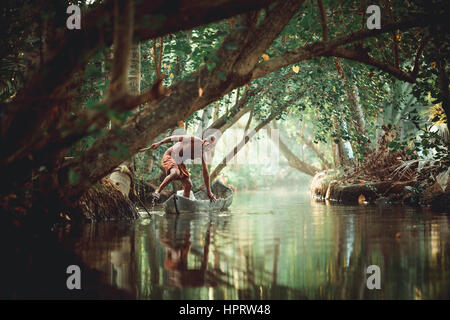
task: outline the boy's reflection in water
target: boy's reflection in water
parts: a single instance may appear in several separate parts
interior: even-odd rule
[[[187,214],[183,215],[166,215],[166,222],[161,229],[159,236],[161,242],[166,249],[166,257],[164,263],[164,268],[168,271],[170,284],[179,287],[190,287],[215,286],[218,284],[212,279],[212,274],[207,271],[208,260],[210,240],[211,220],[209,220],[204,233],[200,230],[195,230],[195,233],[204,237],[203,247],[192,247],[191,236],[191,218]],[[190,269],[188,266],[189,261]]]

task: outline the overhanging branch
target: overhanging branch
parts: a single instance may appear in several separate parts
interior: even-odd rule
[[[329,53],[330,56],[338,57],[360,62],[369,65],[373,66],[388,73],[401,80],[406,81],[411,83],[415,82],[417,75],[404,72],[399,68],[397,68],[389,64],[375,59],[367,54],[366,52],[352,49],[342,48],[336,48]]]
[[[402,30],[414,27],[430,25],[445,24],[445,15],[440,16],[419,16],[394,23],[386,24],[382,29],[366,30],[362,30],[351,33],[345,36],[327,41],[318,41],[285,53],[263,62],[257,64],[252,72],[252,80],[263,77],[272,72],[279,69],[298,62],[309,60],[315,57],[322,56],[333,56],[332,52],[336,49],[342,46],[356,42],[366,38],[376,36],[394,30]],[[385,71],[389,71],[400,76],[402,80],[411,81],[412,77],[406,73],[398,72],[400,70],[381,62],[374,60],[370,59],[361,59],[363,60],[368,62],[372,65],[379,67],[383,67]],[[350,56],[357,58],[353,51]]]

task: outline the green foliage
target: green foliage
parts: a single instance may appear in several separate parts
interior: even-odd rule
[[[287,111],[276,117],[282,121],[285,137],[296,143],[293,149],[300,154],[302,146],[297,134],[300,128],[331,161],[330,146],[332,141],[350,141],[357,156],[361,161],[368,148],[374,146],[381,126],[391,124],[399,129],[399,136],[388,145],[395,151],[402,149],[413,154],[426,156],[432,152],[434,157],[445,162],[448,146],[427,128],[427,122],[422,113],[425,108],[443,100],[438,74],[443,70],[449,73],[449,65],[444,63],[448,52],[448,31],[438,28],[424,28],[419,33],[415,29],[400,33],[399,48],[400,69],[407,70],[413,69],[418,44],[425,38],[430,39],[421,56],[417,84],[409,85],[371,67],[351,61],[340,61],[342,70],[337,70],[337,59],[328,57],[316,58],[280,69],[239,89],[241,98],[247,89],[261,89],[257,95],[248,97],[247,108],[253,112],[254,123],[265,120],[275,110],[288,104]],[[0,102],[6,103],[11,100],[23,84],[26,69],[40,60],[35,54],[43,44],[42,25],[48,21],[53,26],[65,25],[65,15],[57,12],[65,12],[68,1],[51,0],[47,1],[5,0],[1,10],[0,36],[4,42],[0,49]],[[247,28],[236,23],[232,31],[227,19],[189,30],[168,35],[163,37],[161,72],[168,76],[163,82],[167,87],[181,80],[194,81],[192,74],[202,68],[214,70],[224,57],[216,56],[217,49],[222,45],[231,52],[239,50],[241,43],[223,41],[234,30]],[[100,102],[104,96],[109,83],[111,49],[103,47],[75,76],[83,79],[70,112],[75,115],[83,110],[95,108],[108,116],[113,126],[120,127],[133,112],[119,113],[105,108]],[[320,23],[320,14],[315,1],[305,1],[303,8],[291,20],[265,53],[271,59],[309,43],[322,40],[322,27]],[[331,0],[323,2],[327,11],[328,37],[332,39],[364,28],[364,3],[356,0],[346,1]],[[438,14],[448,9],[448,4],[437,1],[396,1],[390,1],[396,21],[412,15]],[[161,50],[159,38],[141,43],[141,91],[148,90],[156,78],[155,56]],[[381,61],[392,62],[392,34],[388,33],[351,44],[353,48],[366,50],[373,57]],[[345,85],[357,88],[366,123],[366,132],[359,132],[356,128],[352,103],[347,96]],[[68,151],[67,155],[78,156],[93,144],[95,140],[108,132],[106,128],[92,128],[88,136],[82,139]],[[218,116],[227,115],[236,100],[236,89],[215,102],[218,107]],[[202,110],[184,119],[184,124],[191,129],[201,121]],[[152,28],[165,22],[165,15],[142,18]],[[110,153],[114,157],[130,156],[127,147],[118,144]],[[156,177],[159,169],[155,164],[151,170],[146,170],[143,163],[141,172],[150,179]],[[162,154],[158,152],[142,155],[142,161],[156,161]],[[216,73],[221,82],[231,78],[225,69]],[[273,4],[258,16],[260,23],[273,8]],[[305,155],[307,160],[312,162],[318,159],[309,150]],[[241,183],[238,177],[234,177],[236,183]],[[93,5],[100,5],[101,1],[96,1]],[[383,10],[385,4],[379,1]],[[77,1],[81,5],[87,5],[81,1]]]

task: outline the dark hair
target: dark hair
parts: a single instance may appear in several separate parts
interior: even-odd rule
[[[216,139],[217,138],[213,135],[211,135],[207,137],[206,140],[212,142],[214,142]]]

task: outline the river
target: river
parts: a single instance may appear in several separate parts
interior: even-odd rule
[[[450,298],[450,245],[449,216],[424,209],[396,206],[358,206],[328,205],[311,201],[307,192],[279,191],[241,192],[235,195],[233,204],[228,211],[216,214],[166,215],[156,209],[150,217],[145,212],[139,221],[84,224],[80,227],[66,227],[58,230],[60,241],[73,249],[86,265],[102,272],[102,281],[125,290],[137,299],[429,299]],[[368,289],[366,283],[369,276],[366,272],[369,265],[380,266],[380,289]]]

